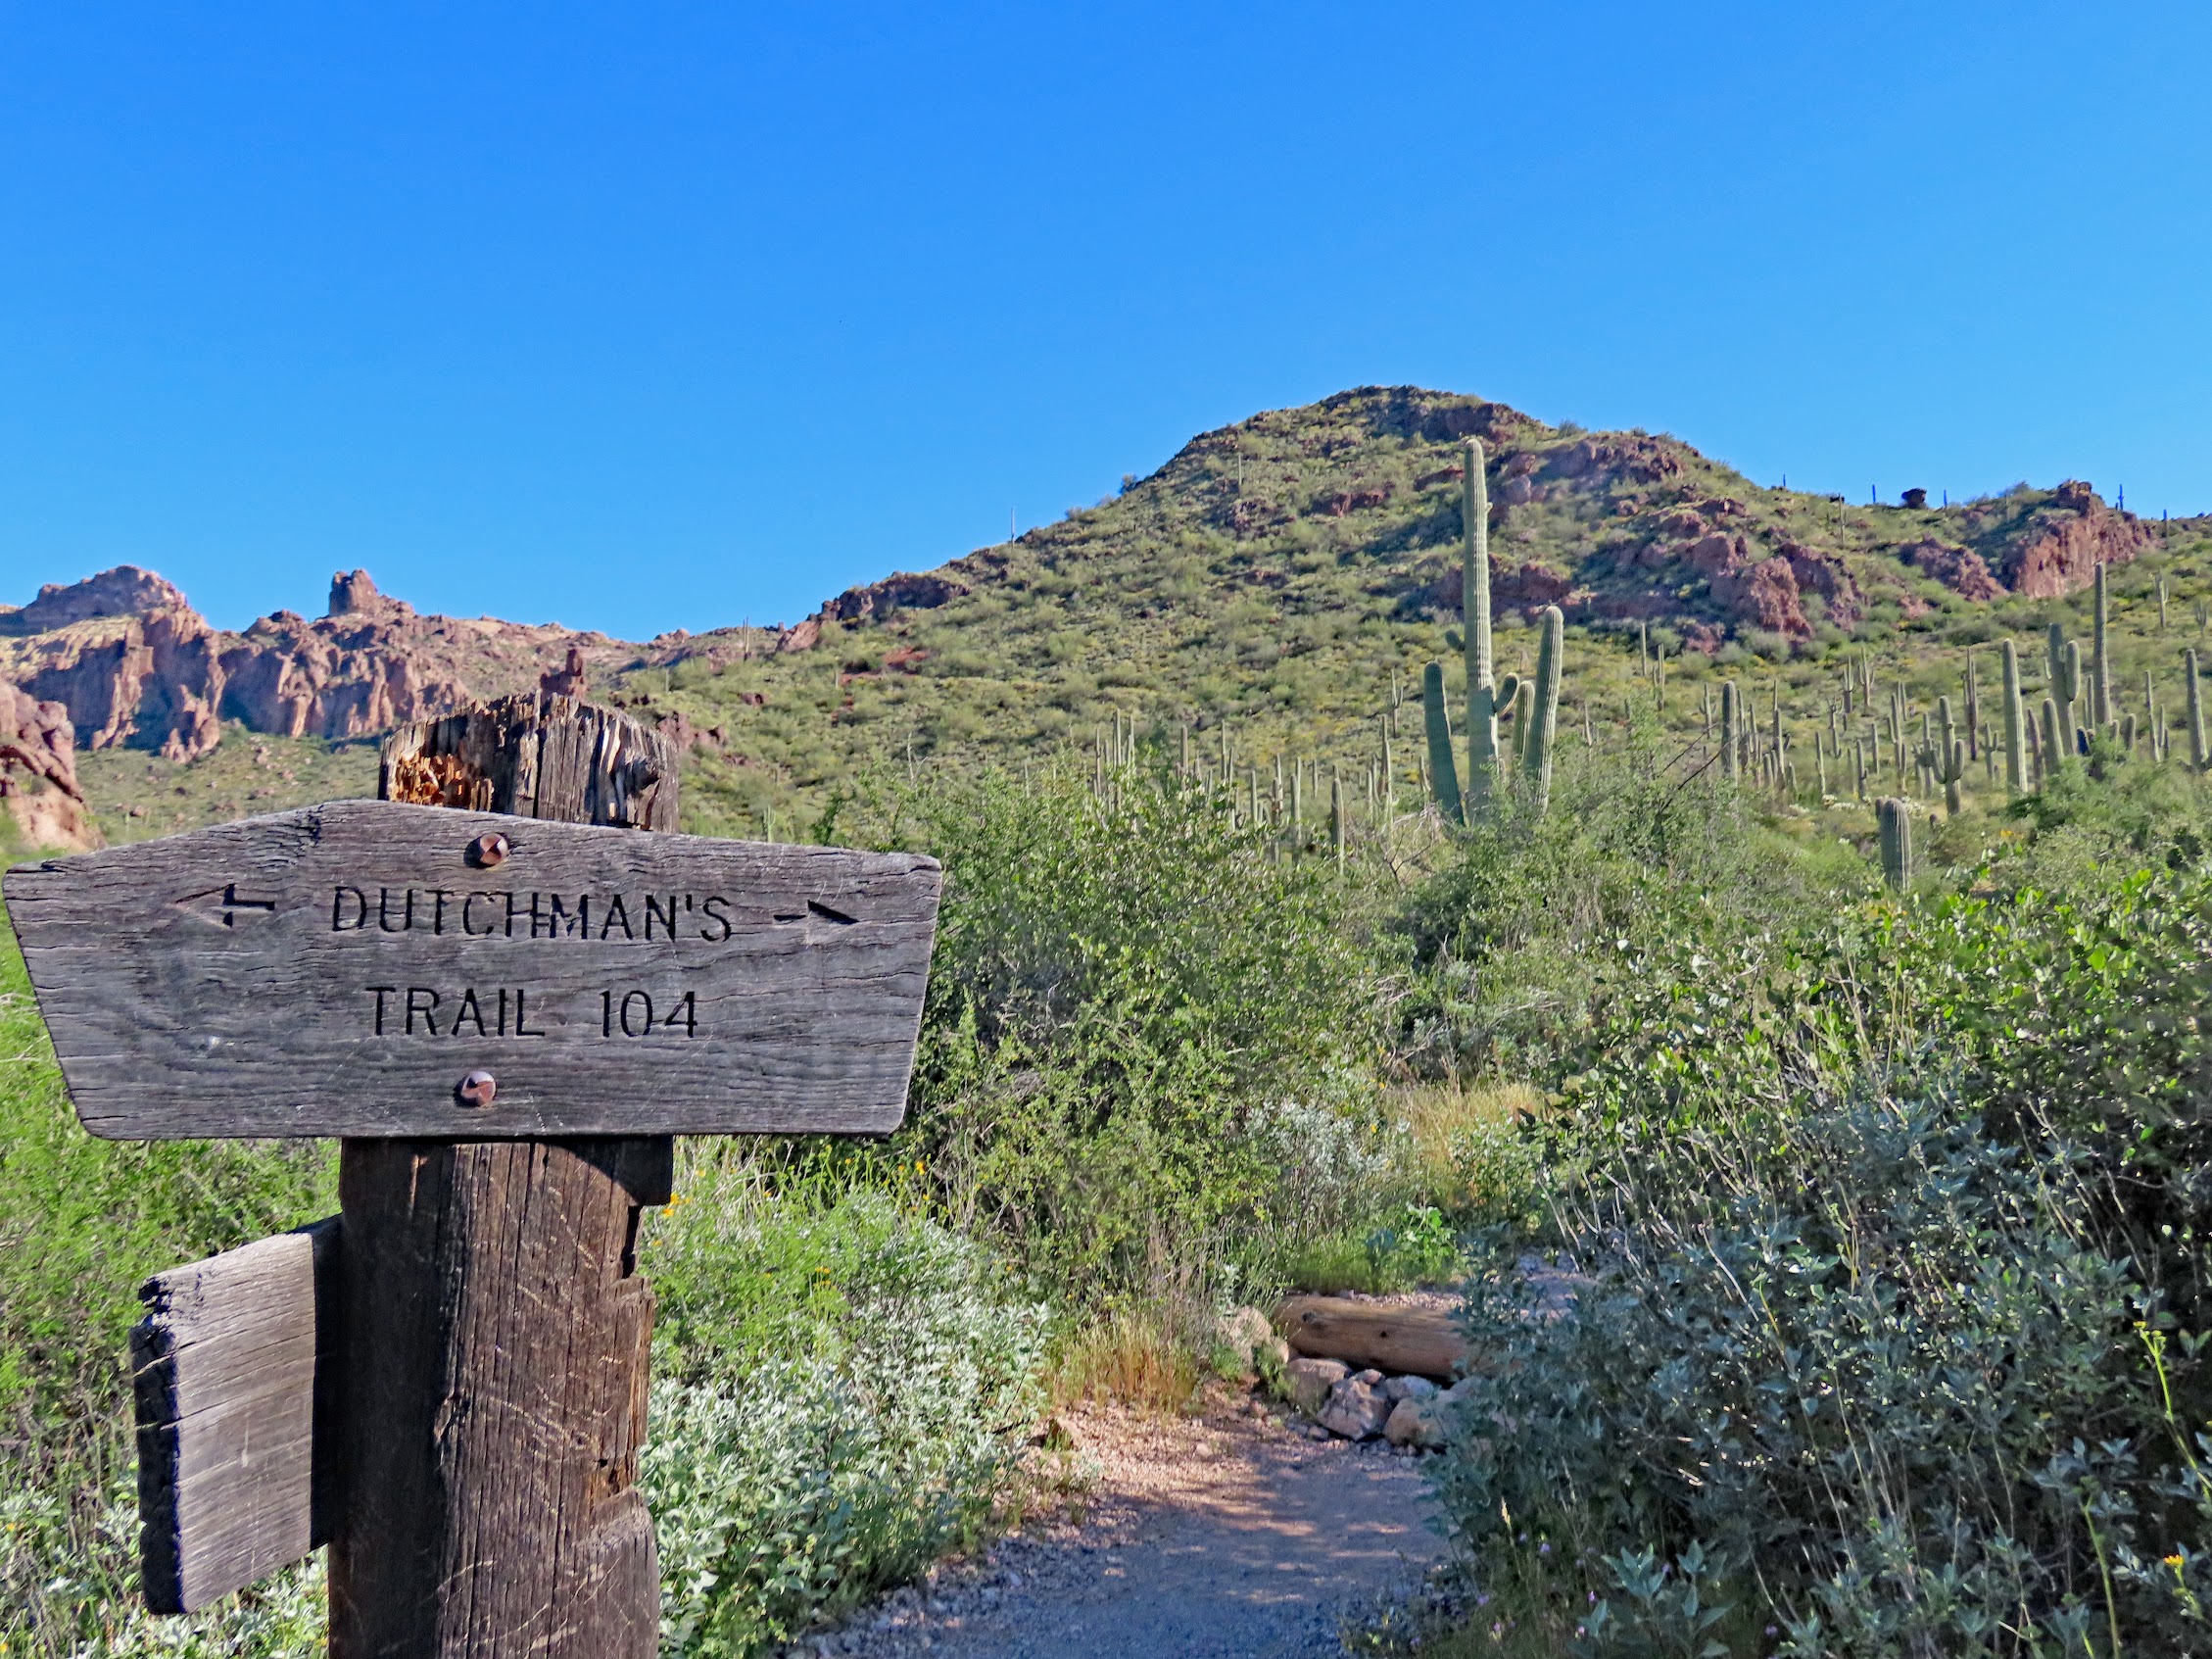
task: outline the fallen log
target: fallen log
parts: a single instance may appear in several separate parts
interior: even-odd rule
[[[1276,1324],[1295,1353],[1309,1357],[1336,1359],[1358,1368],[1371,1367],[1392,1374],[1416,1374],[1446,1382],[1458,1375],[1467,1357],[1466,1343],[1445,1308],[1310,1295],[1287,1298],[1277,1310]]]

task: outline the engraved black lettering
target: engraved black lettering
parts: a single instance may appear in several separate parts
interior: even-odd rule
[[[450,1034],[456,1037],[461,1035],[462,1021],[473,1021],[476,1035],[480,1037],[488,1035],[477,994],[473,988],[466,988],[456,1013]]]
[[[447,901],[456,896],[447,890],[433,890],[435,900],[433,933],[434,937],[443,935],[443,921]]]
[[[612,1037],[612,997],[610,991],[602,990],[601,994],[602,1013],[602,1037]]]
[[[498,1019],[497,1035],[504,1038],[507,1035],[507,991],[504,988],[499,991]]]
[[[513,937],[513,928],[517,915],[516,896],[511,891],[504,895],[506,901],[505,937]]]
[[[386,933],[400,933],[411,929],[415,891],[410,888],[404,890],[404,903],[402,919],[397,927],[393,925],[389,913],[389,889],[380,887],[378,912],[379,930]]]
[[[441,1000],[438,992],[429,988],[409,987],[406,994],[406,1035],[414,1035],[415,1019],[420,1014],[429,1035],[439,1035],[434,1013]]]
[[[535,1037],[543,1037],[548,1034],[542,1029],[533,1031],[526,1027],[525,990],[518,987],[515,991],[515,1034],[518,1038]]]
[[[391,986],[374,986],[366,988],[375,997],[374,1023],[374,1034],[381,1037],[384,1033],[385,1000],[387,996],[397,994],[398,988]]]
[[[675,938],[675,923],[677,912],[677,903],[674,895],[669,896],[664,909],[654,896],[647,895],[646,900],[646,941],[651,943],[656,918],[670,941]]]
[[[541,895],[534,891],[530,895],[529,918],[531,939],[558,937],[559,899],[553,899],[553,910],[552,914],[543,914],[541,910]]]
[[[360,930],[365,925],[366,907],[365,894],[361,889],[353,887],[339,887],[334,890],[331,932]],[[355,915],[349,922],[343,914],[349,895],[353,901]]]
[[[623,1035],[631,1037],[649,1035],[653,1024],[653,1006],[649,995],[642,991],[633,991],[624,996],[619,1006],[618,1019]],[[638,1017],[634,1023],[634,1010]]]
[[[461,931],[464,936],[473,937],[489,936],[499,931],[497,922],[488,923],[487,927],[479,932],[471,926],[472,905],[480,899],[489,902],[497,898],[507,898],[511,903],[511,895],[484,893],[468,895],[463,901],[461,911]]]
[[[589,895],[578,896],[574,916],[569,915],[559,895],[549,896],[550,909],[548,937],[556,938],[565,934],[589,940]]]
[[[715,895],[704,900],[700,907],[709,919],[709,925],[701,925],[699,937],[710,944],[729,940],[733,932],[732,920],[724,913],[729,903],[723,896]]]
[[[620,894],[613,894],[610,898],[601,925],[600,938],[603,941],[609,937],[612,930],[618,926],[626,939],[634,939],[635,935],[628,917],[623,899]]]
[[[664,1029],[671,1030],[682,1029],[688,1038],[697,1036],[696,993],[687,992],[661,1023]]]

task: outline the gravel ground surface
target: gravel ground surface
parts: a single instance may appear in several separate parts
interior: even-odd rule
[[[929,1580],[857,1614],[844,1628],[788,1650],[793,1655],[894,1659],[925,1652],[959,1659],[1301,1659],[1341,1654],[1340,1630],[1379,1601],[1411,1591],[1439,1553],[1418,1462],[1381,1444],[1309,1439],[1299,1426],[1238,1402],[1221,1401],[1207,1417],[1166,1420],[1095,1407],[1061,1414],[1088,1489],[1057,1513],[1034,1520],[973,1560],[940,1568]]]

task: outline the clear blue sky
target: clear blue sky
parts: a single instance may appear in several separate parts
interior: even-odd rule
[[[160,568],[228,627],[280,605],[319,613],[331,569],[361,564],[419,607],[598,627],[621,635],[796,617],[849,583],[935,563],[1105,494],[1204,428],[1364,382],[1417,382],[1502,398],[1548,418],[1670,430],[1770,481],[1889,497],[1910,483],[1959,494],[2081,474],[2149,512],[2212,508],[2212,11],[2200,5],[78,5],[0,0],[0,599],[126,560]]]

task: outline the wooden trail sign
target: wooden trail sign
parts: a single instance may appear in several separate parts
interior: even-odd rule
[[[153,1452],[141,1492],[146,1580],[156,1611],[196,1606],[330,1539],[331,1651],[336,1659],[512,1655],[651,1659],[660,1595],[649,1521],[635,1486],[653,1301],[635,1258],[642,1208],[668,1200],[674,1133],[881,1132],[900,1121],[934,932],[939,871],[930,858],[631,833],[675,829],[677,756],[665,738],[623,715],[552,696],[518,698],[399,730],[385,744],[379,802],[344,802],[8,872],[6,894],[73,1102],[93,1132],[116,1137],[341,1135],[341,1218],[157,1278],[134,1344],[142,1444]]]
[[[72,1096],[87,1128],[105,1137],[500,1136],[888,1130],[900,1120],[933,934],[938,873],[929,858],[656,835],[376,802],[340,802],[10,871],[6,895]]]

